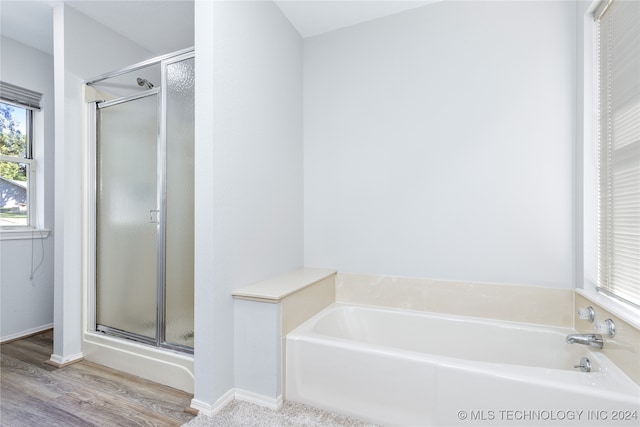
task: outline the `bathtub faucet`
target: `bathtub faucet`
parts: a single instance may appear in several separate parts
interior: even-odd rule
[[[602,350],[603,346],[603,340],[602,335],[598,334],[571,334],[566,337],[566,342],[570,344],[574,344],[575,343],[597,348]]]

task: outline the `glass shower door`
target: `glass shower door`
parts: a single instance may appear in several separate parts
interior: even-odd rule
[[[165,268],[165,340],[166,344],[192,348],[194,341],[194,216],[193,212],[194,200],[194,127],[195,65],[193,56],[168,62],[165,69],[165,82],[166,110],[165,118],[166,132],[166,222],[165,241],[166,245]]]
[[[96,330],[126,335],[134,334],[135,338],[157,343],[159,337],[158,318],[158,284],[162,274],[160,253],[161,245],[159,219],[161,205],[158,194],[158,139],[159,96],[157,90],[150,90],[141,95],[99,104],[97,113],[98,135],[97,145],[96,267]]]

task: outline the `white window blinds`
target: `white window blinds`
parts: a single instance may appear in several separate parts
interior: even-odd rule
[[[640,1],[615,0],[606,2],[596,12],[595,16],[598,29],[599,121],[599,252],[599,289],[640,306]]]
[[[26,89],[4,82],[0,82],[0,99],[5,102],[11,103],[21,107],[39,111],[41,108],[41,99],[42,95],[40,93]]]

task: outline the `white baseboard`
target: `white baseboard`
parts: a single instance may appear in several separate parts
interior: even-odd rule
[[[217,413],[228,404],[235,399],[236,400],[248,402],[274,410],[278,410],[282,405],[283,401],[281,396],[274,398],[240,389],[235,388],[229,390],[214,403],[210,404],[200,401],[196,399],[192,399],[190,406],[194,409],[198,410],[200,414],[211,417]]]
[[[192,399],[190,406],[194,409],[198,410],[199,414],[211,417],[221,410],[224,407],[234,399],[235,395],[235,388],[228,391],[215,402],[212,404],[207,403],[196,399]]]
[[[59,368],[81,361],[84,357],[82,352],[66,356],[61,356],[54,354],[51,355],[49,360],[44,363],[50,362],[51,365]]]
[[[49,329],[53,329],[53,323],[40,326],[23,331],[5,336],[0,338],[0,343],[4,343],[27,337]]]
[[[268,408],[273,410],[277,410],[282,406],[283,400],[281,395],[276,398],[274,398],[240,389],[235,389],[235,397],[237,400],[244,401]]]

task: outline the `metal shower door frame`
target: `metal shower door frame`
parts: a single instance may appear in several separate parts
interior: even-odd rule
[[[91,146],[93,163],[92,168],[93,192],[91,223],[93,227],[94,244],[92,257],[93,263],[90,273],[93,280],[92,290],[90,294],[89,326],[90,330],[129,339],[159,347],[163,346],[165,332],[164,317],[164,295],[165,229],[166,231],[164,210],[166,202],[165,179],[165,139],[163,133],[163,102],[162,91],[159,87],[129,96],[107,101],[92,102],[90,122],[94,130],[94,136]],[[98,168],[97,149],[99,142],[100,117],[98,110],[148,97],[157,96],[157,124],[156,145],[157,149],[156,162],[156,210],[159,214],[156,226],[156,240],[157,244],[156,257],[157,261],[156,282],[156,334],[155,339],[103,325],[98,325],[96,320],[98,279],[97,272],[98,255],[96,245],[98,236],[97,223]]]
[[[89,159],[86,172],[88,177],[89,192],[88,197],[87,232],[94,240],[88,239],[87,253],[89,261],[87,267],[87,298],[86,323],[88,332],[97,332],[96,313],[97,272],[96,268],[97,254],[96,240],[97,232],[97,196],[98,192],[97,169],[98,108],[138,99],[156,93],[158,94],[158,167],[157,196],[160,220],[158,227],[157,318],[156,339],[152,340],[146,337],[117,330],[109,330],[113,335],[152,345],[156,347],[193,354],[194,348],[166,342],[165,312],[166,308],[165,294],[166,286],[165,274],[166,210],[166,91],[161,89],[166,87],[166,71],[167,65],[191,58],[195,58],[195,52],[192,47],[169,54],[150,59],[119,70],[101,75],[84,82],[87,86],[159,63],[161,67],[161,81],[160,88],[149,89],[137,94],[108,101],[96,101],[88,103],[88,127],[90,134],[87,154]]]

